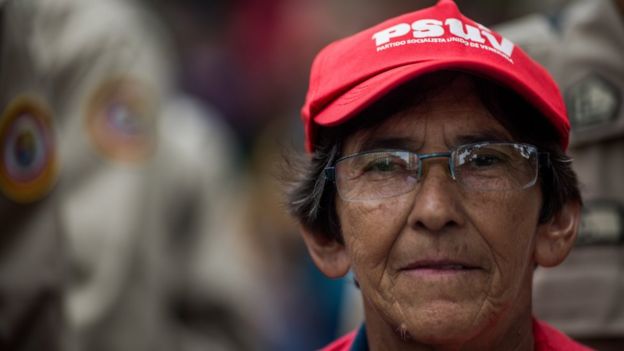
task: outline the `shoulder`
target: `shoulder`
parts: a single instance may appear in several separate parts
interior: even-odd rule
[[[533,329],[535,341],[535,351],[590,351],[593,350],[573,340],[561,332],[544,322],[534,319],[533,324]]]
[[[331,343],[320,350],[321,351],[348,351],[353,343],[356,335],[357,331],[353,331],[336,340]]]

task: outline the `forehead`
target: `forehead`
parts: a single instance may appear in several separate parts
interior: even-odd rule
[[[347,139],[345,144],[347,151],[355,151],[373,148],[404,148],[417,150],[429,143],[437,144],[442,143],[449,147],[472,142],[485,141],[513,141],[510,132],[499,122],[506,116],[499,116],[495,117],[482,101],[483,92],[477,92],[478,87],[470,77],[461,75],[446,84],[435,86],[424,99],[414,95],[412,104],[409,93],[405,95],[404,107],[397,111],[380,116],[378,122],[370,127],[361,129],[353,134]]]

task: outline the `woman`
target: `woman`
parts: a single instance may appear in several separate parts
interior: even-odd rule
[[[509,40],[463,16],[452,1],[441,0],[436,6],[395,18],[327,46],[314,60],[307,99],[302,111],[306,134],[306,148],[311,157],[294,174],[294,182],[288,193],[290,211],[301,224],[302,235],[314,262],[327,277],[338,278],[352,271],[364,299],[365,325],[328,346],[326,350],[586,350],[551,327],[531,317],[531,287],[534,268],[558,265],[572,248],[577,232],[581,201],[575,175],[565,154],[568,141],[569,125],[561,95],[549,75]]]

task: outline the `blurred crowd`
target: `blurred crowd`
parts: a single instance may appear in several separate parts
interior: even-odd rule
[[[282,203],[283,149],[303,149],[299,116],[313,55],[330,41],[362,29],[382,19],[436,3],[432,1],[199,0],[0,0],[0,350],[313,350],[362,322],[361,309],[352,279],[328,280],[314,267]],[[574,337],[605,350],[624,349],[624,106],[624,0],[457,1],[468,16],[497,27],[551,71],[564,93],[573,127],[572,152],[585,196],[583,228],[575,250],[563,267],[535,273],[536,314]]]

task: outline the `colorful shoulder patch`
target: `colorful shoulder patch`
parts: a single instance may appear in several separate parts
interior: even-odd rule
[[[86,128],[92,142],[98,151],[111,160],[133,163],[139,163],[151,156],[155,145],[156,134],[153,102],[150,98],[149,93],[144,86],[137,81],[126,77],[122,77],[108,82],[97,89],[87,103],[86,114]]]
[[[0,119],[0,189],[5,196],[14,201],[21,203],[33,202],[45,196],[52,188],[56,181],[58,169],[57,164],[58,160],[54,129],[50,111],[37,99],[29,97],[18,97],[9,104]]]

